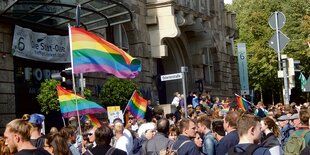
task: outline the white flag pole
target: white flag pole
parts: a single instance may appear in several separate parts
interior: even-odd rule
[[[128,107],[129,103],[136,91],[137,90],[135,90],[132,95],[127,104],[124,110],[123,115],[125,115],[125,113]]]

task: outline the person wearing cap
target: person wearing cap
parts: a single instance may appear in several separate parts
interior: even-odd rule
[[[296,128],[294,129],[298,129],[301,123],[299,117],[299,113],[294,113],[296,114],[293,114],[290,118],[291,121],[293,126]]]
[[[43,122],[45,118],[44,115],[39,114],[35,113],[36,114],[31,114],[30,116],[29,123],[31,123],[33,127],[31,130],[31,137],[30,142],[31,140],[32,145],[38,148],[42,148],[44,146],[45,140],[45,139],[41,133],[42,125]]]
[[[284,149],[284,147],[286,143],[287,142],[289,137],[295,129],[294,126],[292,126],[289,122],[289,117],[285,114],[277,118],[278,123],[281,130],[281,147],[283,151]]]

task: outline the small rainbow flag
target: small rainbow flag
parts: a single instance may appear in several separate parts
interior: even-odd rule
[[[77,109],[80,115],[99,113],[106,112],[106,109],[94,102],[87,100],[83,97],[78,95],[76,95],[71,91],[69,91],[58,85],[57,87],[58,95],[58,101],[59,99],[61,113],[63,114],[63,117],[68,118],[68,117],[77,116]],[[76,104],[76,99],[77,101],[77,107]]]
[[[76,74],[90,72],[103,72],[107,73],[112,74],[119,78],[132,78],[136,77],[141,70],[141,64],[140,60],[134,58],[121,49],[101,38],[81,28],[69,27],[69,33],[71,44],[71,48],[73,60],[72,64],[73,68],[73,73]]]
[[[97,128],[101,127],[102,124],[101,123],[94,115],[90,114],[87,114],[82,116],[81,120],[85,120],[83,121],[87,120],[91,120],[91,124],[92,126]]]
[[[146,114],[147,104],[147,100],[146,100],[142,97],[135,91],[134,92],[130,100],[129,101],[127,106],[132,115],[137,118],[144,118],[145,112]]]
[[[236,98],[239,108],[244,109],[242,110],[248,111],[249,110],[247,101],[243,98],[240,96],[236,94],[235,93]]]

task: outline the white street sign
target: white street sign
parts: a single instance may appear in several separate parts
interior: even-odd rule
[[[161,77],[161,81],[166,81],[173,80],[182,79],[183,78],[182,73],[177,73],[173,74],[169,74],[163,75]]]

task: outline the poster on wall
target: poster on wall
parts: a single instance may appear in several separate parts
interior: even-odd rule
[[[12,46],[12,52],[13,56],[19,57],[27,59],[45,62],[56,63],[70,63],[71,59],[70,58],[70,49],[69,38],[68,36],[52,35],[48,35],[44,33],[34,32],[30,29],[21,27],[17,25],[15,27]]]

